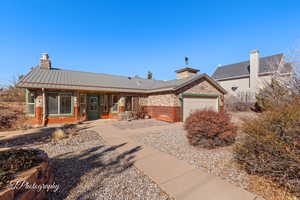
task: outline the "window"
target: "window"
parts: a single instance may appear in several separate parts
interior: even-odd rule
[[[48,114],[71,114],[72,112],[72,95],[69,93],[58,93],[50,92],[52,93],[47,93],[47,108]]]
[[[132,96],[126,96],[125,101],[125,111],[132,111]]]
[[[80,100],[79,98],[80,102],[80,115],[83,116],[86,112],[86,94],[80,94]]]
[[[47,98],[47,108],[48,114],[58,114],[58,94],[56,93],[48,93]]]
[[[34,115],[35,113],[35,93],[32,91],[26,90],[26,111],[28,115]]]
[[[72,105],[71,100],[71,95],[69,94],[61,94],[60,99],[60,114],[67,114],[71,113],[71,106],[72,108],[71,103]]]
[[[98,97],[94,96],[96,97],[89,97],[89,102],[88,107],[89,111],[97,111],[98,109]]]
[[[235,91],[239,88],[235,86],[231,88],[233,92],[234,91]]]
[[[118,112],[119,106],[118,105],[119,99],[120,97],[114,95],[113,97],[112,95],[112,106],[111,111],[114,112]]]

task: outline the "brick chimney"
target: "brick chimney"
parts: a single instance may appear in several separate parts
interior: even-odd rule
[[[259,60],[259,52],[258,50],[254,50],[250,52],[250,88],[252,92],[257,92],[258,88],[258,81],[259,65],[260,65]]]
[[[51,69],[51,60],[50,62],[48,53],[43,53],[41,54],[40,63],[40,68],[45,69]]]

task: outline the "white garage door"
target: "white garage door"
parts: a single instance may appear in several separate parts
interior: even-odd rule
[[[215,111],[218,111],[218,98],[216,97],[212,98],[202,97],[186,97],[184,98],[183,99],[183,120],[185,121],[186,118],[193,112],[197,110],[206,109],[211,109]]]

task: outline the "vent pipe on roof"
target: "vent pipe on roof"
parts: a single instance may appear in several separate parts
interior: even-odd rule
[[[185,65],[189,65],[189,57],[187,56],[185,56]]]
[[[43,53],[41,54],[40,63],[40,68],[45,69],[51,69],[51,60],[50,62],[48,53]]]

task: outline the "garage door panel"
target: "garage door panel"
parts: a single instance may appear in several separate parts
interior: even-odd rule
[[[218,111],[218,98],[202,98],[204,97],[199,98],[185,97],[183,100],[183,118],[184,120],[193,112],[197,110],[208,109],[215,110],[213,111]]]

